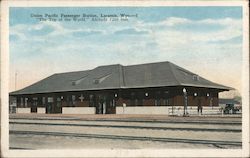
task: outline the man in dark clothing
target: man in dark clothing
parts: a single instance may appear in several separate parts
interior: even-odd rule
[[[202,116],[202,110],[201,101],[202,100],[198,99],[198,114],[201,114]]]

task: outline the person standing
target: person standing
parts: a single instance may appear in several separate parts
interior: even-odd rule
[[[201,114],[202,116],[202,110],[201,101],[199,97],[198,102],[198,109],[197,107],[198,111],[198,115],[200,115]]]

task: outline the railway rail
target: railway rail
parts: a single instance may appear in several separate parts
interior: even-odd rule
[[[119,128],[136,129],[142,129],[159,130],[170,130],[187,131],[197,131],[214,132],[234,132],[239,133],[243,130],[239,129],[226,129],[204,128],[196,128],[172,127],[156,127],[142,126],[138,126],[120,125],[110,125],[92,124],[80,124],[72,123],[68,124],[62,123],[51,123],[33,122],[15,122],[11,121],[8,123],[12,124],[23,125],[35,125],[52,126],[73,126],[88,127],[111,128]]]
[[[225,125],[242,125],[242,122],[240,121],[224,121],[218,120],[214,121],[208,120],[210,121],[204,120],[198,120],[200,121],[190,120],[185,121],[179,120],[152,120],[128,119],[94,119],[89,119],[71,118],[10,118],[10,120],[52,120],[69,121],[88,121],[105,122],[130,122],[147,123],[160,123],[177,124],[183,124],[181,123],[190,124],[208,124]]]
[[[30,131],[24,131],[10,130],[10,135],[14,134],[15,135],[35,135],[50,136],[69,137],[82,137],[91,139],[92,138],[101,139],[124,140],[128,140],[147,141],[153,141],[169,143],[180,143],[199,144],[203,144],[212,145],[218,148],[225,148],[222,146],[238,146],[236,147],[242,146],[242,142],[236,141],[228,141],[208,140],[200,140],[190,139],[172,138],[168,138],[152,137],[148,137],[128,136],[113,135],[93,134],[88,134],[74,133],[54,132],[50,132]]]

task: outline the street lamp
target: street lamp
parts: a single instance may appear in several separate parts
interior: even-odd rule
[[[184,112],[183,116],[186,116],[187,114],[187,103],[188,105],[187,100],[188,102],[187,98],[188,100],[187,96],[187,92],[186,88],[183,88],[184,104]]]

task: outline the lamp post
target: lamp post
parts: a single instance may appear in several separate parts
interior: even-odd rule
[[[184,112],[183,116],[186,116],[187,114],[187,103],[188,105],[187,101],[188,97],[187,99],[187,92],[186,88],[183,88],[184,104]]]

